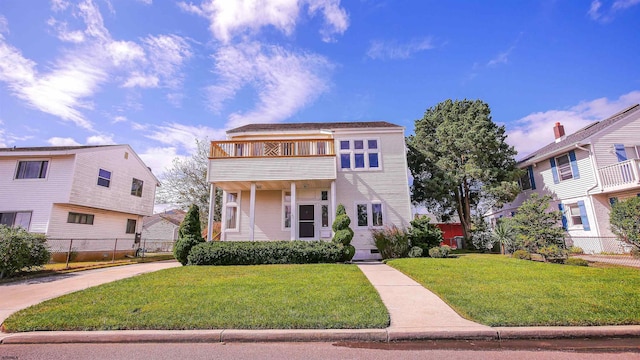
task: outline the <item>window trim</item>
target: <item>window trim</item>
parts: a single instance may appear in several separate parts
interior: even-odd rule
[[[339,162],[338,167],[340,171],[382,171],[381,143],[379,138],[371,137],[353,137],[355,138],[343,139],[339,139],[337,153],[339,156]],[[375,154],[377,159],[377,167],[371,167],[371,155]],[[343,156],[348,156],[349,166],[343,166]],[[359,157],[362,156],[362,167],[357,166],[356,157]],[[356,150],[356,142],[362,142],[362,148]],[[370,148],[370,142],[374,140],[376,145],[374,148]],[[348,148],[343,148],[343,141],[349,144]]]
[[[291,205],[291,194],[290,190],[282,190],[281,199],[281,231],[290,231],[291,229],[291,216],[293,209]],[[286,206],[289,206],[289,227],[286,227]],[[287,202],[286,198],[286,194],[289,193],[289,199]]]
[[[68,211],[67,222],[69,224],[90,225],[94,225],[95,218],[94,214],[81,213],[75,212],[70,211],[69,213]],[[78,216],[79,221],[70,221],[71,217],[72,216]],[[86,222],[82,222],[82,217],[86,217]]]
[[[354,225],[356,229],[378,229],[383,228],[387,222],[385,216],[385,206],[383,202],[378,200],[371,201],[354,201],[354,218],[355,220]],[[358,210],[359,206],[366,206],[366,211],[367,225],[359,225]],[[374,215],[373,206],[375,205],[380,205],[380,216],[381,224],[377,225],[374,225]]]
[[[33,159],[29,159],[17,160],[14,175],[14,180],[27,181],[42,181],[47,179],[50,171],[51,159],[47,158],[35,158]],[[45,171],[45,173],[43,177],[30,178],[26,177],[20,178],[18,175],[20,167],[20,163],[24,162],[39,162],[41,163],[46,162],[47,164]],[[42,165],[40,165],[40,173],[42,173]]]
[[[28,223],[26,228],[22,227],[24,229],[28,231],[29,231],[33,216],[33,211],[0,211],[0,215],[3,214],[9,214],[9,213],[13,214],[13,218],[12,223],[10,226],[12,228],[16,228],[16,220],[18,216],[18,214],[29,214],[29,223]]]
[[[240,232],[240,221],[241,195],[242,191],[238,190],[238,191],[223,191],[224,203],[224,210],[222,213],[224,229],[224,232]],[[235,221],[234,228],[227,228],[227,210],[235,207],[236,211],[236,217]],[[236,198],[234,202],[228,202],[228,195],[233,193],[237,194]]]
[[[573,168],[572,170],[570,155],[567,153],[555,157],[556,168],[558,173],[558,179],[560,182],[564,181],[568,181],[574,179]],[[562,174],[562,170],[566,170],[568,168],[571,177],[564,179],[562,178],[563,172]],[[567,161],[566,165],[560,165],[559,159],[565,157],[566,157]]]

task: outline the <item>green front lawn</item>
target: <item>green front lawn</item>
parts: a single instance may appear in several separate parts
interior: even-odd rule
[[[60,297],[21,311],[8,318],[4,324],[6,331],[63,330],[162,329],[262,329],[383,328],[389,325],[389,316],[377,292],[356,266],[336,264],[315,264],[311,265],[227,266],[191,266],[170,269],[142,275],[103,285]]]
[[[640,269],[616,267],[602,268],[583,267],[543,263],[513,259],[498,255],[465,255],[455,259],[435,259],[427,258],[389,260],[389,265],[405,273],[439,296],[465,318],[491,326],[580,325],[607,325],[640,324]]]

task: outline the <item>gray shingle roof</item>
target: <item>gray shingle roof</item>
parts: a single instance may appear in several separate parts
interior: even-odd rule
[[[640,104],[636,104],[624,110],[613,115],[607,119],[595,122],[579,130],[572,134],[568,135],[561,141],[551,143],[531,153],[518,162],[520,164],[534,160],[543,160],[554,153],[566,148],[571,147],[575,144],[580,143],[604,129],[614,124],[618,121],[622,119],[627,115],[633,112],[640,110]]]
[[[402,126],[383,121],[372,121],[370,122],[339,122],[305,123],[282,123],[260,124],[251,124],[228,130],[227,133],[256,132],[291,131],[302,130],[342,129],[378,128],[382,127],[399,128]]]
[[[0,148],[0,152],[21,151],[19,152],[38,151],[64,151],[80,149],[91,148],[105,147],[112,146],[116,145],[87,145],[85,146],[62,146],[40,147],[20,147]]]

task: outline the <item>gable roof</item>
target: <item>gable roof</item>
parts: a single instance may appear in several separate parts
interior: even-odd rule
[[[316,130],[331,129],[351,129],[374,128],[388,127],[389,128],[401,128],[401,126],[384,121],[370,121],[368,122],[329,122],[307,123],[277,123],[255,124],[251,124],[228,130],[227,133],[258,132],[292,131]]]
[[[167,221],[177,226],[182,222],[186,214],[186,212],[182,210],[177,209],[173,209],[162,213],[155,214],[151,216],[145,217],[143,220],[143,228],[146,228],[150,226],[163,220]]]
[[[519,161],[518,164],[521,165],[526,163],[529,164],[545,159],[556,153],[558,153],[573,147],[577,144],[580,144],[594,135],[602,131],[626,117],[630,113],[640,110],[640,104],[636,104],[625,109],[603,120],[595,122],[567,136],[561,141],[551,143],[531,153]]]
[[[116,145],[87,145],[85,146],[61,146],[39,147],[15,147],[17,146],[6,148],[0,148],[0,152],[13,152],[11,151],[20,152],[28,152],[51,151],[68,151],[73,150],[104,147],[118,146]]]

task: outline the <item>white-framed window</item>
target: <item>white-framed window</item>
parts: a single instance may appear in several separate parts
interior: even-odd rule
[[[136,197],[141,197],[142,195],[143,185],[143,181],[135,178],[133,178],[132,181],[131,191],[131,195],[138,196]]]
[[[326,228],[330,227],[329,226],[329,206],[325,204],[321,205],[321,227]]]
[[[568,180],[574,178],[573,174],[569,154],[564,154],[555,158],[558,174],[560,181]]]
[[[25,160],[23,161],[18,161],[17,167],[15,175],[15,179],[42,179],[46,178],[48,168],[49,160]]]
[[[240,191],[232,191],[226,192],[225,211],[224,215],[225,217],[225,231],[239,231],[239,220],[240,198]]]
[[[282,191],[282,211],[283,217],[282,226],[282,230],[291,229],[291,215],[292,211],[291,200],[291,191]]]
[[[355,204],[356,216],[356,227],[372,227],[376,228],[383,227],[385,223],[384,216],[384,208],[382,203],[378,201],[372,202],[358,202]]]
[[[98,177],[97,181],[97,185],[109,188],[110,186],[111,176],[112,172],[107,170],[101,169],[99,169]]]
[[[568,209],[569,221],[570,221],[569,226],[572,227],[581,227],[584,225],[583,224],[580,211],[578,204],[569,204],[567,205]]]
[[[67,223],[84,224],[89,225],[93,225],[94,221],[94,215],[92,214],[77,213],[73,212],[69,212],[68,215]]]
[[[0,225],[5,225],[9,227],[21,227],[27,230],[29,230],[30,223],[32,214],[31,211],[16,211],[14,212],[0,212]]]
[[[351,140],[339,140],[340,170],[381,170],[379,147],[380,147],[379,139],[355,139]]]

